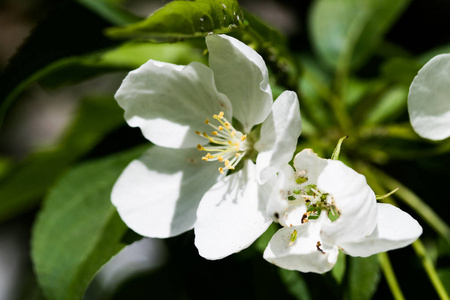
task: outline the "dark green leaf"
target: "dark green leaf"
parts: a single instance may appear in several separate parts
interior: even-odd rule
[[[140,18],[122,9],[119,5],[122,1],[112,0],[77,0],[77,1],[113,24],[118,25],[123,25],[131,23],[138,22]]]
[[[286,40],[283,35],[257,17],[244,10],[244,15],[247,26],[246,26],[237,33],[240,34],[239,38],[246,43],[251,45],[264,58],[266,63],[271,70],[277,83],[289,89],[296,90],[298,82],[299,73],[299,67],[298,63],[291,54]]]
[[[0,222],[7,220],[22,212],[32,208],[38,204],[41,198],[55,179],[65,171],[67,167],[86,153],[104,137],[108,133],[120,125],[124,123],[123,112],[118,106],[112,97],[99,97],[95,98],[89,98],[84,100],[79,110],[78,116],[73,122],[68,131],[58,146],[53,150],[34,154],[18,166],[14,168],[0,180]]]
[[[344,278],[344,277],[346,270],[346,256],[344,253],[340,252],[338,256],[337,262],[331,271],[331,274],[338,284],[341,284]]]
[[[279,273],[282,280],[290,294],[296,299],[301,300],[308,300],[312,299],[309,291],[308,286],[303,276],[300,272],[287,270],[285,269],[279,268]]]
[[[377,288],[378,284],[380,280],[380,268],[378,259],[377,255],[374,255],[366,258],[354,257],[349,257],[348,282],[348,290],[346,291],[348,295],[348,299],[353,300],[362,300],[371,299]]]
[[[152,40],[157,41],[177,41],[181,39],[188,38],[205,36],[209,34],[229,33],[244,25],[244,16],[236,0],[196,0],[192,1],[174,1],[169,3],[151,15],[144,21],[123,27],[114,27],[106,30],[106,34],[113,38],[135,38]]]
[[[121,45],[115,48],[100,52],[83,56],[63,59],[48,66],[39,72],[39,77],[34,78],[47,88],[56,88],[65,85],[79,82],[100,74],[114,71],[129,70],[136,69],[150,59],[177,64],[187,64],[193,61],[205,62],[206,58],[200,51],[185,43],[171,44],[161,44],[141,43],[130,42]]]
[[[364,62],[370,55],[381,40],[383,36],[397,18],[409,4],[409,0],[394,1],[386,0],[316,0],[313,6],[309,21],[311,32],[312,41],[317,52],[325,63],[334,68],[337,66],[340,60],[350,60],[352,66],[357,66]]]
[[[38,216],[33,232],[32,243],[32,257],[36,274],[41,287],[49,300],[81,299],[85,289],[94,275],[108,260],[126,245],[120,242],[127,230],[110,201],[111,190],[117,178],[129,162],[140,155],[145,150],[141,147],[130,151],[87,163],[73,169],[58,182],[48,195],[43,208]]]
[[[84,7],[72,1],[64,1],[50,12],[46,19],[37,26],[18,51],[13,57],[3,73],[0,77],[0,127],[7,110],[20,93],[39,77],[39,71],[54,62],[64,58],[80,55],[111,46],[115,43],[104,37],[102,30],[110,24]]]

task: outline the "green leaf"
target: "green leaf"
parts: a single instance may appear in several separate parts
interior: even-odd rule
[[[344,278],[345,273],[346,269],[346,256],[344,253],[340,252],[338,256],[337,262],[331,271],[331,274],[338,284],[341,284]]]
[[[282,280],[290,294],[296,299],[301,300],[308,300],[312,299],[311,295],[309,291],[307,283],[300,272],[287,270],[285,269],[279,268],[279,273]]]
[[[123,27],[115,27],[107,29],[106,33],[109,37],[116,38],[133,38],[146,39],[156,41],[177,41],[181,39],[205,36],[209,34],[229,33],[244,25],[244,16],[236,0],[196,0],[192,1],[173,1],[156,11],[145,20],[140,22]]]
[[[285,37],[279,32],[259,18],[244,10],[244,14],[246,25],[243,29],[237,32],[240,40],[247,44],[251,45],[264,59],[270,70],[273,77],[279,85],[281,85],[288,89],[296,90],[297,89],[299,74],[299,64],[290,51]]]
[[[97,15],[74,1],[64,1],[55,9],[32,31],[30,35],[12,58],[0,78],[0,127],[6,112],[16,99],[31,83],[35,82],[38,77],[40,71],[48,65],[64,58],[81,55],[112,46],[114,42],[104,37],[102,32],[105,27],[110,26],[110,24]]]
[[[374,255],[366,258],[354,257],[349,257],[348,280],[348,290],[346,291],[349,299],[352,300],[361,300],[372,299],[372,297],[375,292],[377,287],[380,280],[380,268],[378,259],[377,255]]]
[[[46,297],[50,300],[80,299],[89,282],[102,265],[126,245],[120,242],[127,230],[126,226],[121,220],[110,201],[111,190],[117,178],[129,162],[144,152],[143,146],[130,151],[114,155],[76,167],[63,177],[50,192],[38,217],[33,230],[32,243],[32,257],[36,274]]]
[[[40,201],[42,197],[54,180],[60,175],[75,161],[92,149],[105,135],[124,123],[123,112],[111,97],[96,97],[83,100],[77,116],[61,141],[53,150],[34,154],[28,158],[22,163],[4,175],[0,181],[0,222],[7,220],[19,214],[36,206]]]
[[[114,48],[99,52],[82,56],[63,59],[49,65],[40,71],[34,79],[47,88],[56,88],[64,85],[76,83],[101,74],[114,71],[128,71],[139,67],[150,59],[183,65],[188,64],[193,61],[205,62],[206,58],[201,51],[186,43],[168,44],[157,44],[129,42]]]
[[[404,86],[394,86],[386,91],[377,101],[376,105],[372,108],[365,119],[365,125],[372,125],[381,123],[391,119],[394,119],[402,114],[407,108],[407,104],[408,88]]]
[[[134,15],[129,12],[122,9],[119,5],[119,3],[124,1],[110,0],[76,0],[81,4],[82,4],[97,14],[101,16],[113,24],[118,25],[123,25],[131,23],[137,22],[141,19]]]
[[[336,68],[340,63],[351,65],[355,67],[361,65],[372,53],[383,37],[383,36],[401,13],[407,7],[409,0],[392,1],[387,0],[316,0],[312,8],[309,21],[313,45],[323,61],[331,67]]]

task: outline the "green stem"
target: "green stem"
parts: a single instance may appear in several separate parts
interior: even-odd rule
[[[416,253],[421,260],[422,264],[426,271],[431,282],[440,298],[444,300],[450,300],[450,299],[446,291],[444,286],[441,281],[431,260],[427,255],[426,250],[419,238],[412,245]]]
[[[404,300],[405,298],[401,290],[394,272],[388,255],[386,252],[382,252],[378,254],[378,256],[380,261],[381,267],[387,282],[392,293],[394,297],[394,299],[399,300]]]
[[[375,175],[381,180],[378,181],[382,182],[389,191],[398,187],[400,188],[395,195],[410,207],[415,210],[417,214],[421,216],[426,222],[450,244],[450,228],[434,211],[434,210],[408,188],[396,180],[384,173],[378,170],[374,171]]]

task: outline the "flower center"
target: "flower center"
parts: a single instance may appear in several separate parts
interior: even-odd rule
[[[202,160],[207,161],[219,161],[224,163],[224,167],[219,167],[219,172],[223,174],[227,169],[235,169],[235,167],[246,154],[250,147],[246,140],[247,136],[236,130],[224,116],[224,112],[221,112],[217,115],[212,115],[218,124],[212,124],[209,119],[206,119],[205,123],[213,128],[209,136],[206,132],[194,131],[198,135],[209,140],[210,144],[205,147],[199,144],[197,147],[199,151],[207,151],[206,155],[202,157]]]
[[[337,220],[340,216],[340,212],[336,206],[332,195],[328,193],[321,191],[315,184],[303,185],[308,179],[306,175],[307,175],[307,170],[301,172],[296,174],[295,181],[299,186],[299,189],[294,189],[288,192],[287,199],[291,201],[303,200],[306,206],[306,211],[303,215],[301,221],[302,224],[307,222],[310,220],[318,219],[323,211],[325,211],[329,219],[333,222]]]

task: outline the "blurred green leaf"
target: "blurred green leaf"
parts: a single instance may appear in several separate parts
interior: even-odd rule
[[[394,86],[387,90],[383,94],[378,100],[376,104],[369,112],[365,120],[365,125],[372,125],[381,123],[387,120],[392,119],[399,116],[406,111],[407,104],[408,88],[404,86]]]
[[[349,300],[362,300],[371,299],[377,288],[381,276],[379,263],[377,255],[373,255],[367,258],[355,257],[349,257],[348,280],[348,289],[346,292]]]
[[[40,202],[41,198],[58,176],[65,172],[67,167],[93,148],[105,135],[124,123],[123,112],[118,106],[112,97],[95,97],[85,99],[80,106],[77,117],[72,123],[62,140],[53,150],[34,154],[18,166],[14,168],[0,180],[0,222],[7,220],[21,213],[34,207]]]
[[[50,192],[38,217],[33,230],[32,243],[32,257],[36,274],[41,287],[49,300],[81,299],[85,289],[94,275],[108,260],[126,245],[120,242],[128,227],[121,220],[110,201],[111,190],[117,178],[129,162],[144,152],[143,146],[136,149],[84,164],[73,169],[62,178]]]
[[[346,270],[346,256],[344,253],[340,252],[336,263],[332,270],[331,271],[332,276],[333,276],[338,284],[341,284],[344,278],[344,277]]]
[[[33,79],[48,88],[56,88],[64,85],[76,83],[104,73],[116,71],[128,71],[139,67],[150,59],[177,64],[188,64],[193,61],[205,62],[206,58],[199,50],[186,43],[168,44],[158,44],[130,42],[121,45],[117,47],[100,52],[83,56],[63,59],[48,66],[39,72],[39,76]]]
[[[341,63],[347,64],[356,67],[362,64],[372,53],[387,31],[397,18],[403,11],[409,3],[409,0],[393,1],[385,0],[316,0],[312,8],[309,21],[310,33],[315,50],[320,56],[323,61],[331,67],[336,68]]]
[[[438,270],[438,274],[441,279],[444,286],[448,294],[449,293],[450,295],[450,268],[443,268]]]
[[[140,18],[121,8],[119,4],[124,1],[120,0],[77,0],[77,1],[113,24],[118,25],[123,25],[140,21]]]
[[[116,38],[133,38],[146,39],[156,41],[177,41],[181,39],[188,38],[205,36],[212,33],[218,34],[231,32],[244,25],[244,16],[236,0],[195,0],[191,1],[174,1],[169,3],[149,16],[146,20],[123,27],[115,27],[107,29],[106,33],[109,37]]]
[[[249,12],[244,10],[244,15],[247,26],[243,27],[238,33],[240,39],[255,49],[264,59],[271,71],[272,78],[280,85],[293,90],[297,88],[299,73],[300,75],[299,64],[291,53],[286,40],[284,36],[279,32],[259,18]]]
[[[74,1],[63,1],[50,11],[48,15],[32,32],[9,62],[6,68],[0,77],[0,127],[7,110],[12,105],[14,101],[29,85],[37,80],[41,76],[40,71],[48,65],[65,58],[78,56],[111,46],[116,43],[104,37],[102,30],[111,24]]]
[[[384,80],[390,81],[404,85],[409,88],[414,78],[422,66],[418,61],[413,59],[400,57],[396,57],[389,60],[384,63],[381,68],[381,75]]]
[[[294,299],[303,300],[308,300],[312,299],[311,295],[309,291],[308,286],[303,276],[300,272],[288,270],[279,267],[279,273],[282,280],[290,294],[296,298]]]

